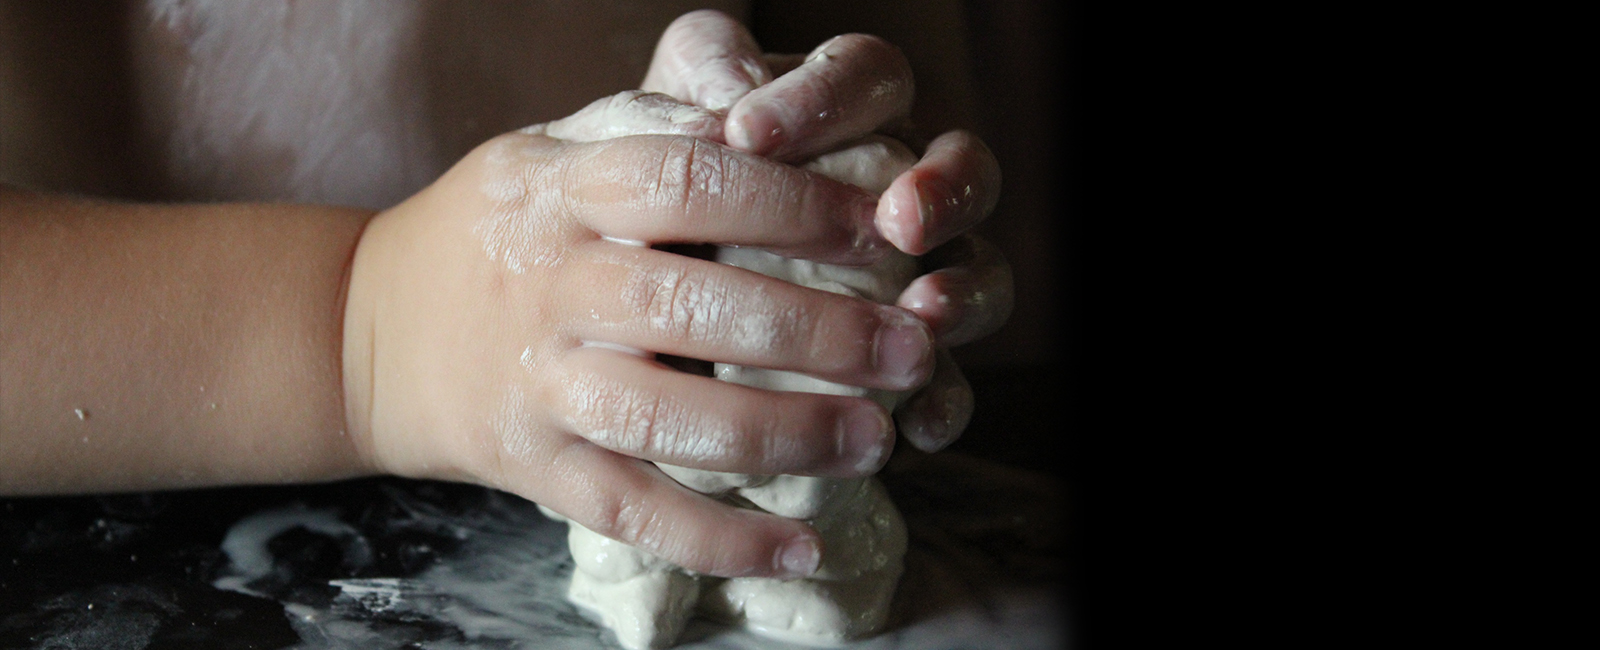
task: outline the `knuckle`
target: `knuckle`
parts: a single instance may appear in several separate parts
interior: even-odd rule
[[[521,273],[529,264],[544,265],[560,258],[559,251],[551,248],[551,240],[559,237],[567,226],[571,208],[564,187],[566,157],[550,138],[513,133],[495,137],[474,152],[477,168],[468,172],[481,189],[486,209],[477,216],[472,229],[480,236],[491,259],[504,262],[514,272]]]
[[[618,401],[614,415],[616,434],[620,439],[620,447],[627,449],[640,451],[653,449],[657,443],[659,417],[662,406],[662,398],[656,394],[634,394]]]
[[[690,188],[693,182],[689,174],[693,165],[694,145],[676,139],[671,139],[666,141],[661,150],[657,176],[651,188],[651,195],[655,204],[685,206],[689,201]]]
[[[660,510],[652,504],[647,495],[638,490],[626,490],[608,500],[601,507],[597,520],[600,534],[634,545],[653,547],[654,532],[660,529],[662,525]]]
[[[795,315],[789,308],[767,309],[761,300],[748,296],[741,298],[734,285],[708,271],[687,264],[633,273],[623,292],[623,299],[653,333],[676,340],[727,343],[747,347],[771,346],[775,338],[791,335],[794,326],[790,319]]]
[[[723,194],[726,188],[728,159],[725,152],[710,143],[692,137],[673,137],[666,140],[659,153],[659,170],[652,188],[652,194],[657,204],[677,207],[687,210],[711,197]]]
[[[681,266],[635,274],[625,295],[633,305],[635,312],[643,316],[651,330],[675,338],[691,337],[697,326],[703,324],[702,299],[704,292],[700,282],[690,277],[690,273]]]
[[[586,348],[578,348],[567,356],[561,376],[542,383],[537,390],[556,396],[555,403],[562,405],[567,426],[577,434],[602,447],[631,455],[648,448],[655,433],[655,422],[661,406],[661,398],[657,393],[620,381],[606,377],[601,373],[581,366],[596,358],[593,351]]]
[[[549,164],[549,157],[530,145],[528,137],[520,134],[513,133],[496,136],[477,148],[482,183],[490,198],[498,202],[514,201],[523,202],[530,196],[531,182],[536,175]]]
[[[652,392],[611,383],[574,381],[573,395],[581,412],[580,416],[585,437],[604,447],[618,451],[634,453],[649,449],[653,445],[662,401],[660,396]]]

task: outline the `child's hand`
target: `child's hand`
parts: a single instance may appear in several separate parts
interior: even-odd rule
[[[627,93],[596,103],[568,119],[501,136],[478,148],[426,190],[374,219],[355,253],[346,312],[344,362],[348,420],[376,470],[400,475],[474,481],[520,494],[598,531],[696,571],[720,575],[807,575],[817,564],[819,541],[805,523],[727,506],[682,487],[645,461],[742,473],[859,476],[877,471],[894,443],[890,416],[868,399],[757,390],[669,369],[648,356],[655,353],[803,372],[843,383],[895,390],[926,383],[934,367],[933,335],[927,324],[905,309],[808,289],[739,269],[637,245],[685,242],[758,246],[784,255],[837,263],[866,263],[890,249],[875,227],[876,198],[843,183],[709,142],[724,130],[720,116],[655,95]],[[656,134],[584,142],[640,130]]]
[[[735,148],[788,162],[803,160],[874,131],[893,129],[909,113],[915,88],[910,66],[896,47],[872,35],[848,34],[831,39],[806,55],[765,55],[742,24],[717,11],[703,10],[681,16],[662,35],[643,87],[728,115],[722,140]],[[968,232],[992,211],[999,196],[1000,176],[997,160],[979,138],[967,132],[953,130],[928,143],[919,163],[896,179],[881,199],[873,218],[880,233],[900,250],[924,257],[929,272],[910,285],[896,303],[929,322],[941,348],[960,345],[993,333],[1008,319],[1012,306],[1012,272],[994,245]],[[958,439],[974,408],[971,389],[950,356],[941,349],[937,372],[927,386],[897,410],[900,431],[917,447],[931,452]]]

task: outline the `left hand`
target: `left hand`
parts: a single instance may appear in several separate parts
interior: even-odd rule
[[[664,32],[642,87],[727,115],[721,141],[734,148],[786,162],[800,162],[872,132],[900,135],[914,98],[914,81],[910,65],[898,48],[878,37],[852,33],[831,38],[806,55],[764,54],[743,24],[720,12],[703,10],[682,15]],[[992,333],[1005,323],[1013,307],[1012,270],[996,246],[969,232],[993,210],[999,197],[1001,171],[993,154],[976,135],[960,130],[941,134],[926,145],[917,164],[897,178],[880,199],[874,221],[882,236],[905,253],[922,256],[930,272],[916,279],[899,297],[896,304],[917,314],[931,326],[941,348],[964,344]],[[900,432],[918,449],[935,452],[957,439],[970,419],[974,403],[971,388],[946,349],[941,349],[934,378],[895,413]]]

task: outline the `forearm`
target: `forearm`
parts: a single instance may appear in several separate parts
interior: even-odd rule
[[[341,373],[343,302],[348,264],[370,212],[335,208],[277,205],[133,205],[51,197],[0,187],[0,495],[150,489],[206,485],[327,480],[366,472],[362,452],[345,430]]]

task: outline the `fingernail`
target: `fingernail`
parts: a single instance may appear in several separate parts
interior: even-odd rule
[[[862,197],[854,206],[856,228],[854,237],[851,243],[853,251],[864,259],[874,260],[879,259],[880,252],[886,250],[886,246],[896,246],[880,229],[877,223],[878,201],[871,197]]]
[[[956,194],[943,181],[924,177],[916,185],[918,204],[918,217],[924,245],[930,247],[941,244],[953,235],[952,228],[956,232],[968,225],[962,213],[962,202],[970,199],[971,187],[966,188],[966,196]],[[945,213],[942,219],[937,214],[942,209]]]
[[[874,343],[874,363],[881,376],[902,388],[911,388],[926,379],[933,360],[933,341],[927,325],[914,315],[899,308],[885,307],[883,321],[877,333]]]
[[[841,416],[838,440],[838,455],[844,460],[854,459],[854,468],[857,473],[864,475],[873,473],[882,467],[887,457],[886,442],[892,444],[892,423],[885,412],[874,404],[867,403],[852,409]]]
[[[740,115],[730,117],[727,123],[725,138],[730,146],[756,155],[766,155],[781,145],[785,134],[777,120],[758,107],[753,109],[740,111]]]
[[[903,211],[902,203],[892,190],[886,196],[882,203],[883,209],[887,212],[887,216],[879,220],[875,211],[874,216],[875,223],[884,238],[901,250],[914,253],[920,252],[914,247],[916,242],[912,241],[912,233],[908,232],[901,215]]]
[[[916,187],[918,203],[918,210],[917,214],[919,225],[919,229],[923,235],[924,242],[930,241],[932,233],[929,232],[928,227],[930,223],[935,223],[935,213],[939,200],[936,193],[919,182]]]
[[[816,572],[820,563],[820,549],[816,541],[808,537],[797,537],[788,542],[779,550],[776,564],[779,572],[794,577],[804,577],[809,576]]]
[[[974,281],[970,270],[957,267],[942,269],[928,277],[934,279],[919,286],[914,284],[902,293],[899,304],[916,313],[932,327],[936,341],[942,343],[969,321],[970,306],[954,299],[953,295],[971,291]]]
[[[973,397],[970,390],[962,387],[954,387],[944,390],[935,401],[933,411],[922,421],[920,430],[909,436],[916,447],[922,451],[933,452],[943,449],[958,439],[972,410]]]
[[[916,184],[918,203],[918,214],[919,224],[925,228],[928,223],[932,220],[935,207],[936,199],[931,196],[929,189],[925,187],[923,183]]]
[[[937,418],[928,416],[910,419],[902,423],[901,432],[912,444],[918,450],[931,453],[939,448],[937,442],[942,436]]]

